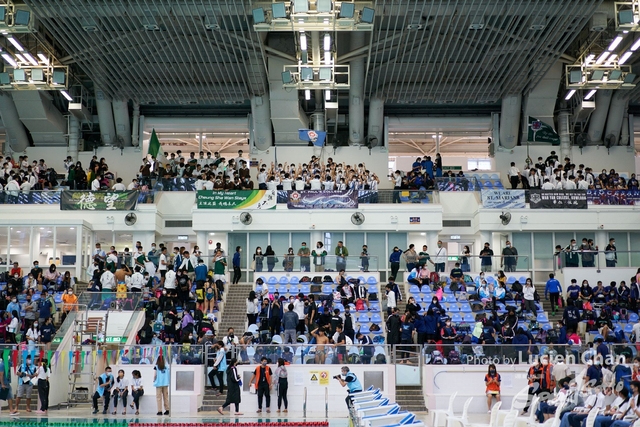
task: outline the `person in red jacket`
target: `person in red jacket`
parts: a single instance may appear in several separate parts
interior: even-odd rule
[[[523,415],[527,413],[533,396],[543,393],[546,395],[550,395],[551,391],[555,388],[555,381],[552,375],[552,365],[549,361],[548,356],[541,356],[541,358],[536,360],[529,370],[528,375],[529,387],[528,394],[528,398],[526,406],[523,410]]]

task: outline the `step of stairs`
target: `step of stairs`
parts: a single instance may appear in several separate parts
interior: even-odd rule
[[[427,410],[425,403],[423,391],[421,386],[396,386],[396,402],[400,405],[403,410],[407,410],[415,412],[426,412]]]

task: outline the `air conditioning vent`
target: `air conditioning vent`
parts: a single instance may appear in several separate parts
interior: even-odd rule
[[[191,228],[192,226],[192,220],[166,220],[165,223],[165,228]]]
[[[442,222],[442,226],[445,227],[470,227],[471,225],[471,220],[443,220]]]

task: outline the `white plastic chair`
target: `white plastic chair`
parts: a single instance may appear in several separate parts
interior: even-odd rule
[[[594,427],[595,420],[598,414],[598,408],[593,408],[589,413],[586,420],[586,424],[585,427]]]
[[[463,410],[461,416],[451,416],[447,417],[447,427],[452,427],[455,423],[459,423],[461,427],[465,427],[469,425],[468,414],[468,409],[474,397],[469,397],[465,402],[463,406]]]
[[[531,406],[530,404],[528,415],[526,416],[520,416],[516,417],[515,423],[516,427],[526,427],[530,425],[534,425],[537,424],[536,415],[535,415],[537,408],[539,404],[539,399],[538,395],[534,395],[532,399]]]
[[[445,422],[448,416],[453,416],[453,407],[454,401],[457,395],[457,390],[449,398],[448,406],[446,410],[439,409],[435,409],[430,411],[433,415],[432,420],[432,427],[439,427],[439,420],[442,415]]]
[[[500,401],[495,403],[492,407],[491,411],[489,424],[475,424],[475,423],[470,426],[474,427],[499,427],[498,422],[499,409],[500,409],[502,402],[503,401]]]
[[[566,395],[564,394],[560,394],[558,405],[553,418],[549,419],[542,424],[542,426],[547,427],[558,427],[560,424],[560,415],[564,406]]]
[[[518,415],[518,411],[516,410],[511,410],[507,415],[504,420],[502,424],[502,427],[515,427],[515,422]]]

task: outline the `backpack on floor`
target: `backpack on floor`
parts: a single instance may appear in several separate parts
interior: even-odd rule
[[[386,357],[385,355],[380,353],[375,356],[375,364],[386,364]]]
[[[444,364],[444,358],[442,354],[439,350],[434,350],[431,354],[431,364]]]
[[[460,356],[459,352],[455,350],[451,350],[449,353],[448,358],[448,364],[461,364]]]
[[[323,278],[323,282],[326,283],[333,283],[334,281],[330,275],[325,275]]]

